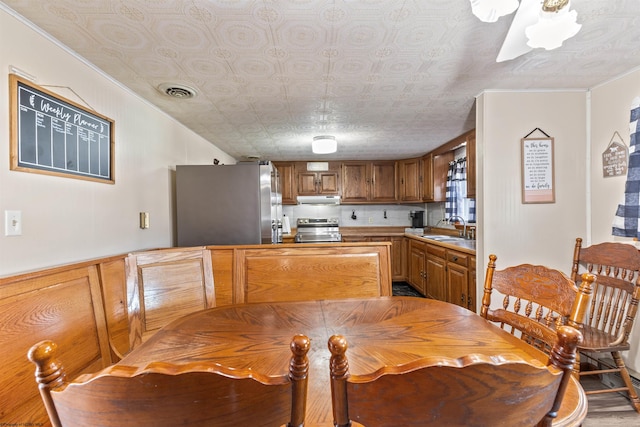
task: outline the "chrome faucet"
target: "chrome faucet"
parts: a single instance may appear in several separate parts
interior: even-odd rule
[[[451,225],[451,221],[457,218],[462,222],[463,226],[463,228],[462,237],[467,238],[466,227],[466,222],[461,216],[455,215],[454,216],[450,216],[448,219],[448,221]]]

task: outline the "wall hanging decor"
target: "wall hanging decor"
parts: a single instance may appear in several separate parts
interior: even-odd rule
[[[614,130],[614,133],[607,148],[602,154],[603,177],[625,176],[627,172],[628,158],[628,149],[618,132]]]
[[[114,121],[108,118],[60,96],[17,75],[10,73],[10,169],[20,171],[75,178],[113,184],[114,180]]]
[[[522,203],[555,203],[554,167],[554,139],[538,128],[537,128],[521,139],[521,160],[522,182]],[[530,137],[536,131],[540,131],[545,137]]]

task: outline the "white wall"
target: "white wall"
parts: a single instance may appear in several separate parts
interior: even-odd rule
[[[569,274],[575,237],[582,237],[585,245],[607,241],[620,241],[632,243],[632,239],[615,237],[611,233],[612,221],[618,204],[623,200],[626,177],[602,177],[602,156],[616,130],[629,146],[629,111],[632,99],[640,95],[640,69],[635,71],[585,92],[549,92],[545,93],[485,92],[477,98],[478,198],[478,263],[483,267],[478,272],[478,291],[481,296],[485,268],[490,252],[498,256],[498,268],[523,263],[543,264],[563,271]],[[520,182],[520,139],[537,126],[555,138],[555,164],[556,204],[527,205],[521,203]],[[631,350],[622,354],[630,370],[640,373],[640,327],[636,324],[630,338]]]
[[[235,163],[235,160],[157,109],[106,77],[87,64],[4,10],[0,9],[0,143],[0,217],[4,226],[4,210],[18,210],[22,212],[22,236],[4,237],[4,227],[0,228],[0,276],[145,248],[171,246],[175,235],[172,205],[175,164],[210,163],[214,157],[227,164]],[[115,185],[9,170],[8,77],[10,65],[36,77],[39,85],[64,87],[48,89],[76,102],[84,103],[75,97],[74,91],[95,110],[115,121]],[[139,214],[142,210],[150,213],[150,229],[139,229]]]
[[[476,131],[479,164],[477,189],[479,202],[477,207],[479,227],[477,257],[479,266],[486,267],[489,254],[496,254],[498,268],[523,263],[540,264],[565,271],[570,271],[575,237],[584,237],[587,227],[585,214],[586,204],[586,179],[587,129],[586,104],[587,92],[486,92],[477,98],[478,124]],[[521,139],[538,127],[554,138],[555,203],[535,204],[523,204],[521,193]],[[543,136],[539,131],[530,136]]]
[[[621,176],[604,178],[602,171],[602,154],[607,148],[615,132],[621,136],[625,145],[629,146],[629,130],[630,108],[633,99],[640,96],[640,70],[636,70],[620,78],[603,84],[593,89],[591,95],[591,173],[590,177],[591,191],[591,210],[590,241],[586,244],[613,241],[631,242],[631,239],[611,236],[612,224],[617,206],[624,201],[624,195],[626,176]]]
[[[591,142],[590,207],[591,221],[589,225],[590,229],[590,239],[585,242],[586,245],[608,241],[616,241],[633,243],[632,239],[612,236],[612,223],[618,204],[624,200],[624,195],[626,176],[604,178],[602,171],[602,154],[610,143],[612,137],[616,131],[622,138],[624,143],[629,147],[629,131],[630,109],[631,103],[634,98],[640,96],[640,68],[618,79],[603,84],[593,89],[591,96]],[[636,317],[635,325],[630,338],[630,350],[623,353],[623,357],[630,369],[640,373],[640,315]]]

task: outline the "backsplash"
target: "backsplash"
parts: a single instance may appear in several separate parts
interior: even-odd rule
[[[444,203],[431,203],[427,205],[418,204],[414,205],[349,205],[345,204],[334,206],[304,205],[283,205],[283,214],[289,218],[291,227],[295,229],[296,219],[301,217],[320,218],[339,218],[340,226],[348,227],[367,226],[395,226],[410,227],[412,222],[408,212],[416,210],[425,210],[426,225],[435,225],[444,215]],[[433,223],[431,218],[437,218]]]

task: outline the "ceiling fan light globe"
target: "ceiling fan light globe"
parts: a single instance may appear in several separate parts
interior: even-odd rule
[[[518,0],[470,0],[473,14],[482,22],[495,22],[502,16],[507,15],[513,12],[518,8],[519,2]]]
[[[557,12],[541,12],[539,20],[536,24],[529,26],[525,29],[525,34],[528,40],[527,45],[532,48],[543,48],[547,50],[551,50],[561,47],[564,41],[576,35],[581,28],[581,24],[577,24],[577,11],[569,11],[565,8]]]
[[[312,152],[316,154],[329,154],[337,152],[337,141],[335,137],[328,135],[322,136],[317,136],[313,138],[312,145]]]

